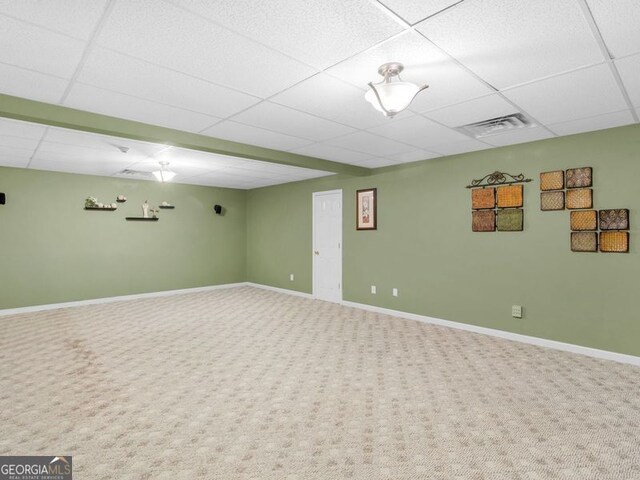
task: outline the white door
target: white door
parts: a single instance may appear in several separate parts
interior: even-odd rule
[[[313,296],[319,299],[338,303],[342,301],[342,190],[313,193]]]

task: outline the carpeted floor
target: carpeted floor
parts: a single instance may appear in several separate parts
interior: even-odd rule
[[[65,309],[0,318],[0,454],[73,455],[75,479],[278,479],[497,479],[640,479],[640,368],[474,334],[247,287],[209,292]]]

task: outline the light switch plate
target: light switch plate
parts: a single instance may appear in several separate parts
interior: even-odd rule
[[[395,297],[399,296],[398,295],[398,290],[397,288],[393,288],[392,291],[392,295]]]
[[[292,274],[294,273],[290,274],[290,281],[294,281],[294,274]]]
[[[512,317],[515,318],[522,318],[522,306],[518,305],[512,305]]]
[[[371,285],[371,294],[375,294],[377,293],[377,289],[375,285]]]

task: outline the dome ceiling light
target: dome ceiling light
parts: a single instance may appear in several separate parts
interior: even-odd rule
[[[171,181],[175,177],[176,173],[168,169],[169,162],[164,161],[160,161],[160,170],[152,172],[155,177],[159,181],[163,183]]]
[[[399,77],[404,68],[403,64],[396,62],[384,63],[379,67],[378,73],[385,78],[379,83],[375,84],[371,82],[367,83],[370,88],[365,95],[365,99],[386,116],[391,117],[404,110],[408,107],[418,93],[428,88],[428,85],[419,86],[410,82],[405,82]],[[397,80],[391,81],[396,76]]]

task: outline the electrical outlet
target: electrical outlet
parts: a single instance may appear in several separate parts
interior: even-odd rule
[[[290,279],[290,281],[294,281],[294,275],[292,272],[289,277]]]
[[[375,285],[371,285],[371,294],[375,294],[377,293],[377,289]]]
[[[518,305],[512,305],[512,317],[515,318],[522,318],[522,306]]]
[[[397,288],[393,288],[392,291],[392,295],[395,297],[399,296],[398,295],[398,290]]]

